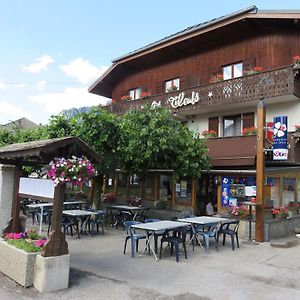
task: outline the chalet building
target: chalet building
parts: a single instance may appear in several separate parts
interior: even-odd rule
[[[208,154],[212,160],[212,170],[195,182],[188,178],[181,178],[176,184],[172,184],[172,173],[161,170],[148,177],[143,185],[138,185],[136,178],[126,179],[125,175],[120,174],[115,188],[119,196],[139,195],[148,200],[158,200],[169,195],[173,207],[181,209],[193,208],[203,214],[207,202],[212,201],[220,212],[230,204],[234,204],[255,197],[256,182],[257,116],[257,106],[260,99],[264,99],[266,106],[266,126],[276,116],[287,115],[288,141],[288,156],[286,161],[273,160],[270,128],[266,139],[265,208],[269,212],[272,207],[297,206],[300,201],[300,134],[295,126],[300,124],[300,72],[300,15],[300,11],[260,11],[254,6],[243,10],[193,26],[115,59],[109,69],[89,88],[89,92],[103,96],[112,98],[111,111],[117,114],[123,114],[129,110],[139,110],[147,104],[153,107],[162,106],[170,108],[177,119],[184,123],[196,134],[207,135]],[[113,189],[112,180],[108,188]]]

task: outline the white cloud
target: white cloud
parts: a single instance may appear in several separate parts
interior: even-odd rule
[[[23,88],[27,87],[27,84],[23,83],[17,83],[13,85],[15,88],[20,88],[18,89]]]
[[[11,119],[13,120],[18,119],[24,117],[29,117],[27,113],[19,107],[6,101],[0,101],[0,124],[7,123],[7,120]]]
[[[0,90],[4,90],[9,88],[12,87],[8,84],[0,81]]]
[[[46,87],[47,81],[45,80],[41,80],[37,82],[35,86],[35,90],[36,89],[40,91],[44,91]]]
[[[48,65],[53,63],[54,61],[54,59],[49,55],[42,55],[36,59],[36,62],[27,66],[23,67],[23,70],[30,73],[39,73],[47,69]]]
[[[93,106],[101,104],[105,104],[109,99],[104,97],[100,97],[92,94],[88,92],[86,87],[82,88],[66,88],[63,92],[59,93],[43,93],[38,95],[30,96],[28,97],[31,102],[41,105],[45,112],[55,115],[65,109],[76,108],[87,106]]]
[[[84,84],[89,84],[91,83],[99,77],[102,73],[106,71],[108,67],[106,66],[102,66],[99,68],[91,64],[88,60],[84,60],[83,58],[79,57],[72,61],[68,64],[60,66],[60,68],[66,75],[71,77],[78,81],[79,83]]]

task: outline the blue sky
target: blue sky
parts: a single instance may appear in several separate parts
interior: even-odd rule
[[[0,125],[22,117],[26,117],[37,123],[47,123],[51,115],[58,114],[61,110],[76,107],[95,105],[105,103],[107,99],[87,93],[87,87],[109,67],[113,59],[190,26],[254,5],[261,9],[300,9],[299,2],[290,0],[282,1],[258,1],[254,2],[243,0],[212,1],[202,0],[146,0],[110,1],[96,0],[12,0],[0,2],[0,38],[1,42],[0,71]]]

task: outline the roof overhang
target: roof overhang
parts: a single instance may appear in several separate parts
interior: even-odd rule
[[[143,68],[147,68],[147,62],[151,61],[151,65],[162,63],[169,57],[176,57],[182,55],[186,56],[190,54],[186,51],[192,51],[193,47],[185,47],[184,50],[179,46],[197,40],[197,44],[207,45],[208,39],[208,33],[215,32],[217,36],[211,37],[215,44],[223,36],[227,36],[232,32],[230,28],[240,23],[242,33],[247,20],[264,19],[291,19],[300,21],[300,11],[258,11],[256,6],[252,6],[247,8],[219,18],[193,26],[136,50],[114,60],[110,68],[98,79],[89,87],[88,91],[92,93],[111,98],[112,90],[115,84],[123,78],[138,70],[142,70]]]

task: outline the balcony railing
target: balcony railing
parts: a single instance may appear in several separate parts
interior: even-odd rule
[[[168,107],[177,112],[182,112],[186,114],[191,114],[201,109],[231,104],[250,102],[256,101],[262,96],[265,98],[269,98],[292,95],[300,96],[299,90],[295,89],[295,75],[297,71],[292,66],[288,66],[263,72],[258,74],[249,75],[229,80],[206,84],[174,92],[161,94],[141,99],[128,101],[119,102],[112,105],[112,111],[118,114],[122,114],[129,110],[141,110],[145,105],[156,106],[158,105]]]

